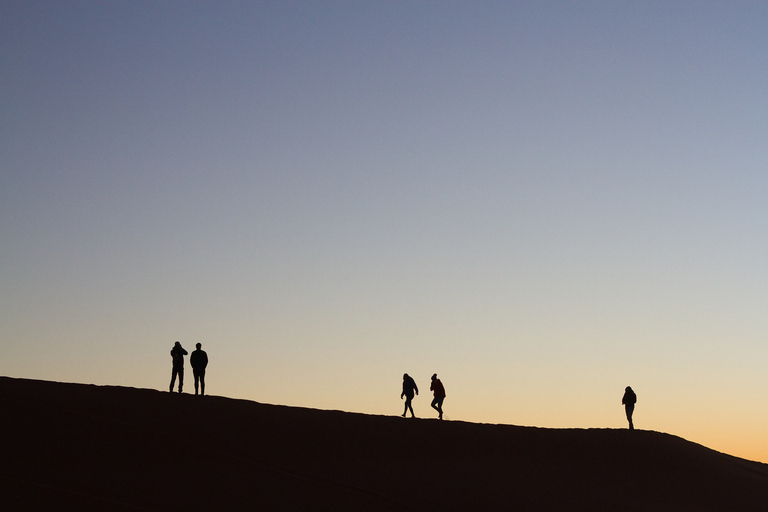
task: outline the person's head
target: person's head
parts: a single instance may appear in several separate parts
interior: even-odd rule
[[[629,392],[633,390],[632,389],[630,386],[627,386],[625,389],[625,391]]]
[[[409,378],[407,377],[409,377],[407,373],[404,373],[403,378],[405,380]]]
[[[202,347],[201,343],[198,342],[196,345],[197,350],[198,349],[201,349],[201,345]]]
[[[433,374],[431,378],[432,380],[436,380],[437,378],[437,374],[435,374],[437,373]]]
[[[176,341],[175,344],[175,346],[179,347],[181,346],[179,341]]]

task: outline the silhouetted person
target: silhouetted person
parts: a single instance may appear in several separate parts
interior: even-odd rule
[[[629,429],[633,431],[634,427],[632,417],[635,405],[637,399],[636,395],[630,386],[627,386],[621,403],[625,406],[626,416],[629,423]]]
[[[172,357],[172,376],[170,384],[170,390],[172,393],[177,374],[179,379],[179,385],[178,390],[180,394],[182,392],[184,372],[184,361],[183,356],[189,354],[181,345],[179,341],[176,341],[174,346],[171,350],[170,353]]]
[[[195,391],[195,395],[198,395],[198,381],[200,386],[200,394],[204,396],[205,384],[205,372],[208,362],[208,358],[206,352],[201,349],[201,343],[196,343],[196,349],[192,353],[189,360],[193,370]]]
[[[403,375],[403,384],[402,388],[401,399],[405,396],[406,397],[404,413],[401,416],[406,417],[407,410],[410,410],[412,417],[415,417],[411,403],[415,393],[415,395],[418,395],[418,388],[414,380],[407,374],[407,373]]]
[[[444,387],[440,380],[437,378],[437,374],[433,374],[431,378],[431,383],[430,388],[434,393],[434,397],[431,403],[431,407],[436,410],[439,414],[439,419],[442,420],[443,416],[442,404],[446,395]]]

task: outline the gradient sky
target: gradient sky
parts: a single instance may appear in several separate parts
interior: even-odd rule
[[[3,1],[0,13],[0,375],[167,390],[174,340],[191,350],[200,341],[210,357],[208,393],[271,403],[379,414],[401,414],[401,375],[411,373],[423,391],[413,404],[418,416],[431,417],[428,376],[437,371],[447,389],[447,419],[551,427],[626,427],[620,399],[627,384],[637,391],[636,427],[668,432],[734,455],[768,462],[768,61],[768,2],[397,2],[173,2]]]

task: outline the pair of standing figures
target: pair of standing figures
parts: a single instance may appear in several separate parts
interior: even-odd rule
[[[407,373],[403,375],[403,384],[401,398],[406,398],[404,411],[402,415],[405,418],[407,413],[410,409],[411,417],[415,417],[412,405],[413,394],[418,395],[418,388],[414,380]],[[434,397],[431,403],[431,407],[439,413],[438,419],[443,420],[443,414],[442,405],[446,395],[444,387],[441,381],[437,378],[437,374],[432,375],[430,389],[434,392]]]
[[[208,358],[206,352],[201,349],[201,343],[196,343],[196,349],[190,356],[190,364],[193,370],[194,379],[195,395],[198,395],[198,390],[202,396],[205,390],[205,373],[208,362]],[[180,341],[176,341],[174,346],[170,352],[173,364],[172,371],[172,375],[169,392],[173,392],[174,384],[178,375],[178,392],[182,393],[184,373],[184,356],[189,353],[181,346]]]

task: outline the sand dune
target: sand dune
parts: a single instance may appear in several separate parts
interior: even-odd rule
[[[278,406],[220,397],[200,397],[141,389],[58,383],[0,377],[2,461],[0,473],[0,494],[4,510],[110,510],[119,511],[272,510],[276,511],[495,510],[546,511],[754,511],[768,509],[768,466],[722,454],[671,435],[656,432],[600,429],[550,429],[401,418]]]

